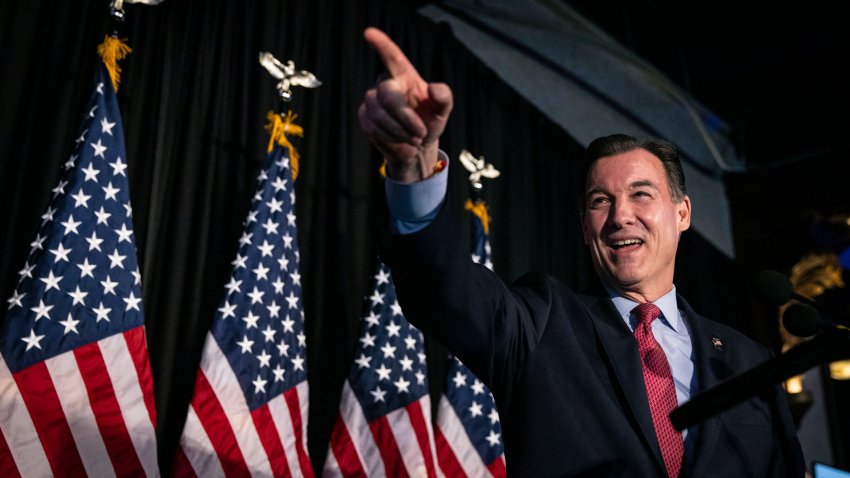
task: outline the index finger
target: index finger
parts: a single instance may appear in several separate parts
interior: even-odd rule
[[[410,62],[399,47],[382,31],[373,27],[368,27],[364,32],[364,38],[380,56],[390,75],[394,78],[406,75],[410,75],[414,79],[420,82],[424,82],[418,72]]]

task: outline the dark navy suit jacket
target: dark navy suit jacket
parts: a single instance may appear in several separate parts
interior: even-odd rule
[[[422,231],[407,235],[393,235],[386,227],[381,234],[381,259],[390,266],[404,314],[411,322],[454,353],[494,392],[504,432],[508,477],[581,476],[606,477],[658,477],[667,476],[652,424],[636,341],[602,288],[580,294],[549,275],[530,273],[508,287],[493,272],[472,262],[465,242],[460,236],[460,218],[448,202],[435,220]],[[688,456],[681,475],[699,477],[783,477],[804,475],[804,463],[784,392],[778,386],[759,397],[750,399],[705,421],[688,433],[696,433],[693,456]],[[707,389],[770,358],[767,350],[734,329],[698,316],[680,296],[678,300],[691,334],[696,373],[700,389]],[[723,347],[714,346],[717,338]]]

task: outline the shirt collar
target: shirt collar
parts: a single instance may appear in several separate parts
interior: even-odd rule
[[[681,315],[679,312],[676,294],[676,289],[674,284],[670,292],[653,302],[662,312],[661,321],[679,334],[684,333]],[[633,331],[636,324],[631,312],[639,303],[622,296],[606,286],[605,288],[614,305],[626,324]]]

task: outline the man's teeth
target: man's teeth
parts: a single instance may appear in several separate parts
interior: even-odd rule
[[[628,240],[617,241],[613,243],[613,246],[618,247],[620,247],[635,244],[640,244],[643,242],[637,239],[626,239]]]

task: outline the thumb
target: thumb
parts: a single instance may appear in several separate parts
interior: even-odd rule
[[[426,125],[428,131],[426,140],[438,138],[443,132],[453,107],[453,95],[449,86],[444,83],[429,83],[427,90],[427,100],[420,104],[420,113]]]
[[[435,116],[439,116],[447,119],[453,107],[453,95],[449,86],[444,83],[432,83],[428,85],[428,97],[433,109]]]

